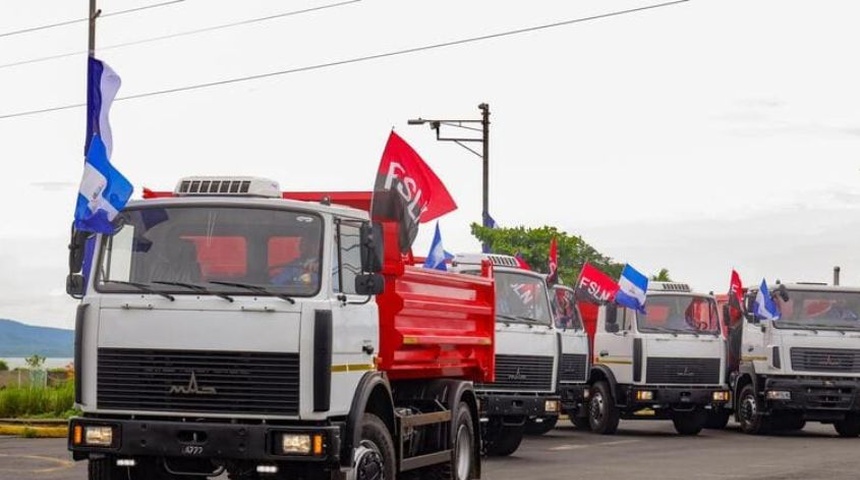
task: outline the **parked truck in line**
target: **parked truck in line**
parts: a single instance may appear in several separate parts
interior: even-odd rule
[[[731,357],[739,359],[728,374],[733,396],[733,411],[742,431],[751,434],[763,434],[773,431],[801,430],[808,420],[833,425],[839,436],[846,437],[860,437],[860,288],[820,283],[777,283],[768,287],[779,313],[777,320],[760,319],[754,315],[752,305],[758,293],[758,288],[748,288],[745,297],[746,313],[735,321],[730,320],[727,304],[723,307],[722,313],[726,323]]]
[[[561,348],[561,358],[558,376],[558,390],[561,403],[560,412],[568,417],[571,423],[581,429],[589,429],[588,410],[589,390],[588,379],[590,368],[590,344],[574,291],[569,285],[556,284],[551,287],[555,324],[559,336]],[[534,433],[544,433],[550,429],[535,429]]]
[[[475,386],[479,401],[485,451],[488,455],[503,456],[513,454],[519,446],[528,425],[555,425],[559,414],[559,399],[557,388],[560,352],[559,338],[553,324],[552,309],[544,274],[521,268],[515,257],[507,255],[474,253],[455,255],[451,263],[450,271],[478,274],[482,263],[492,262],[496,290],[495,333],[495,380],[491,382],[478,382]]]
[[[181,180],[173,192],[145,192],[145,199],[131,201],[117,216],[113,235],[72,232],[67,292],[79,300],[75,332],[75,401],[83,414],[70,420],[68,447],[74,459],[88,461],[89,480],[150,480],[204,478],[227,474],[232,479],[290,478],[392,479],[401,472],[417,472],[421,478],[467,479],[480,477],[480,432],[478,398],[472,382],[491,383],[494,379],[495,291],[490,262],[475,264],[475,275],[433,271],[412,265],[399,249],[397,224],[369,222],[370,192],[283,193],[276,182],[252,177],[195,177]],[[299,264],[295,273],[282,274]]]
[[[710,412],[729,401],[729,392],[725,382],[725,346],[720,331],[716,302],[712,295],[696,293],[684,283],[649,282],[644,313],[610,304],[600,306],[594,319],[593,360],[589,382],[590,394],[588,417],[591,431],[601,434],[614,434],[621,419],[670,419],[679,435],[696,435],[704,428]]]

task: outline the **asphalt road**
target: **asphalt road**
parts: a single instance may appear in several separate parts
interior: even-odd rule
[[[562,426],[544,436],[527,438],[512,457],[485,459],[483,478],[491,480],[562,479],[637,480],[747,479],[768,480],[800,479],[853,480],[860,478],[860,439],[839,439],[830,425],[809,424],[802,432],[775,436],[757,437],[740,434],[732,425],[725,431],[705,431],[697,437],[681,437],[676,435],[670,421],[622,421],[619,431],[615,436],[600,436],[578,431],[571,427]],[[63,439],[32,439],[0,437],[0,480],[86,480],[86,463],[71,461]]]

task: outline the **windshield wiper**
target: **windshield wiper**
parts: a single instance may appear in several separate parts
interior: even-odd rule
[[[275,296],[293,304],[297,303],[294,299],[286,295],[274,292],[262,286],[250,284],[229,282],[217,281],[210,281],[209,283],[221,285],[230,286],[247,289],[248,290],[267,295]]]
[[[134,282],[123,281],[117,280],[104,280],[103,283],[109,283],[132,286],[146,293],[159,295],[170,300],[171,301],[175,301],[175,297],[167,293],[156,290],[152,288],[148,285]]]
[[[839,332],[844,335],[845,335],[845,331],[842,329],[845,327],[841,327],[836,325],[832,325],[817,323],[813,323],[809,324],[806,324],[811,327],[815,327],[827,330],[834,330]]]
[[[233,302],[235,300],[233,298],[225,294],[217,292],[214,292],[200,285],[193,284],[184,282],[170,281],[153,281],[153,283],[158,284],[170,285],[184,287],[208,295],[214,295],[229,301],[229,302]]]
[[[676,338],[678,335],[677,331],[663,327],[659,327],[653,326],[655,327],[645,327],[649,330],[656,331],[660,333],[668,333],[674,335]]]

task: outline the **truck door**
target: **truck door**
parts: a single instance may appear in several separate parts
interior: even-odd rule
[[[632,369],[633,365],[633,346],[632,323],[635,318],[635,314],[625,308],[618,308],[613,305],[607,305],[600,308],[605,320],[599,323],[595,341],[594,362],[605,365],[612,371],[619,384],[631,384],[633,380]]]

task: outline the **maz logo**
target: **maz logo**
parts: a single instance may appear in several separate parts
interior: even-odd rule
[[[216,389],[213,387],[200,387],[197,382],[195,373],[192,369],[190,379],[187,385],[181,386],[174,385],[169,388],[168,394],[183,394],[206,395],[213,395],[217,393]]]
[[[516,381],[519,380],[525,380],[529,377],[525,376],[527,375],[521,374],[520,368],[518,367],[515,373],[507,376],[507,379]]]
[[[676,375],[679,376],[686,377],[690,377],[695,375],[695,372],[690,371],[685,365],[683,372],[677,372]]]

